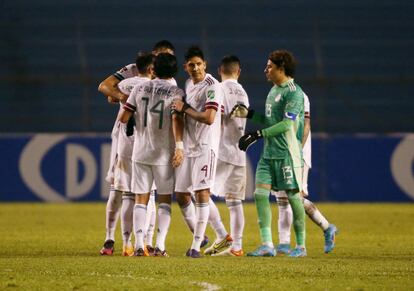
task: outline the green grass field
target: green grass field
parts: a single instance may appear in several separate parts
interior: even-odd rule
[[[190,259],[183,256],[191,241],[191,236],[182,219],[179,209],[174,205],[171,227],[167,241],[167,249],[171,257],[167,258],[141,257],[121,257],[121,238],[118,230],[115,256],[103,257],[97,254],[103,242],[105,232],[104,225],[105,203],[89,204],[0,204],[0,290],[7,290],[141,290],[145,289],[162,290],[174,289],[191,290],[397,290],[414,290],[414,204],[318,204],[319,207],[340,230],[334,252],[328,255],[323,253],[323,238],[321,230],[307,220],[307,241],[308,257],[295,259],[278,257],[270,258],[222,258],[204,257],[200,259]],[[256,213],[254,204],[245,204],[246,224],[244,238],[244,251],[253,250],[259,243]],[[224,204],[218,204],[224,220],[228,226],[228,212]],[[276,222],[274,218],[274,239],[276,239]],[[276,206],[273,206],[273,217],[277,216]],[[212,231],[208,228],[207,234],[213,239]]]

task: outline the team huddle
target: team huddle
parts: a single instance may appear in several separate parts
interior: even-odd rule
[[[119,215],[121,222],[124,256],[168,256],[165,243],[171,220],[171,203],[173,193],[181,211],[185,222],[194,236],[185,255],[192,258],[200,258],[204,247],[203,255],[220,256],[243,256],[242,239],[245,220],[243,209],[246,187],[246,150],[260,139],[264,139],[264,148],[256,170],[256,187],[254,195],[262,244],[255,250],[248,252],[247,256],[265,256],[286,255],[292,257],[302,257],[307,256],[305,242],[305,213],[323,230],[325,241],[324,252],[329,253],[334,249],[337,230],[308,199],[307,178],[311,165],[310,146],[310,105],[308,97],[294,81],[295,60],[290,52],[278,49],[270,54],[265,70],[266,78],[274,85],[267,96],[264,116],[249,107],[248,94],[238,82],[241,70],[240,60],[234,55],[225,56],[221,61],[218,72],[221,82],[206,72],[207,66],[202,50],[195,46],[188,48],[185,54],[184,68],[189,76],[184,90],[178,87],[174,77],[178,71],[178,67],[173,45],[164,39],[156,44],[151,53],[139,53],[135,64],[128,65],[106,79],[100,84],[98,90],[105,95],[110,103],[119,103],[120,107],[111,136],[112,140],[110,164],[107,180],[112,185],[106,208],[106,239],[100,255],[112,255],[114,251],[115,229]],[[271,193],[276,196],[279,213],[278,225],[279,241],[275,248],[272,240],[270,203],[268,198]],[[210,195],[224,197],[230,213],[230,234],[221,221],[220,213]],[[245,133],[247,119],[262,125],[263,129],[249,133]],[[216,237],[209,247],[209,238],[204,234],[208,223],[213,228]],[[296,237],[296,248],[290,249],[290,231],[292,223]],[[157,232],[155,246],[153,240],[156,220]],[[135,245],[130,239],[135,233]],[[155,195],[159,204],[156,208]]]

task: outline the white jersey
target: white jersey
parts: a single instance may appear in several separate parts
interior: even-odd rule
[[[223,95],[220,83],[213,77],[207,73],[203,81],[194,84],[191,79],[187,80],[185,90],[186,88],[186,101],[194,110],[201,112],[207,109],[214,109],[217,111],[214,122],[210,125],[197,121],[189,116],[185,116],[185,125],[183,137],[185,151],[185,155],[189,157],[195,157],[200,156],[205,148],[211,148],[217,156],[220,137],[221,125],[222,95]]]
[[[170,80],[156,79],[144,83],[134,88],[125,104],[124,109],[135,113],[136,127],[134,134],[135,138],[132,157],[133,161],[149,165],[169,165],[175,148],[175,142],[172,131],[170,107],[173,99],[183,99],[184,95],[184,91],[175,85],[175,80]]]
[[[246,118],[230,118],[230,113],[233,107],[237,104],[242,104],[249,108],[249,102],[247,94],[241,85],[235,79],[229,79],[221,82],[223,93],[223,104],[224,108],[223,123],[220,142],[218,158],[222,161],[239,166],[246,166],[246,153],[238,148],[238,142],[241,136],[243,136],[245,132],[246,122]]]
[[[132,155],[134,140],[134,136],[127,136],[126,133],[127,124],[122,123],[118,121],[119,123],[118,141],[117,152],[118,155],[125,158],[131,159]],[[121,81],[118,85],[119,90],[123,93],[129,96],[131,93],[134,87],[142,84],[146,82],[150,81],[150,79],[145,77],[131,77]],[[120,112],[123,107],[123,103],[120,103]]]
[[[125,79],[131,78],[138,75],[138,70],[136,66],[136,64],[130,64],[122,68],[113,74],[114,77],[121,81]],[[112,138],[114,136],[118,136],[120,129],[121,123],[119,120],[120,112],[122,111],[119,111],[112,130],[111,134]]]
[[[310,169],[311,167],[311,130],[309,130],[309,134],[307,139],[303,147],[303,159],[306,164]],[[305,118],[310,118],[310,102],[308,97],[305,93],[304,96],[304,106]]]

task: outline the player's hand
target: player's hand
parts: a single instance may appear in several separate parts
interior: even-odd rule
[[[261,130],[257,130],[256,132],[247,133],[239,139],[239,143],[238,145],[240,150],[245,151],[253,144],[256,143],[259,139],[263,138],[263,136]]]
[[[249,109],[243,104],[236,104],[232,109],[230,113],[230,118],[238,117],[239,118],[250,118],[253,116],[254,110]]]
[[[108,103],[115,104],[119,103],[119,101],[117,99],[110,96],[107,96],[107,99]]]
[[[184,157],[184,151],[181,149],[175,149],[174,155],[172,161],[172,165],[174,168],[178,167],[182,164]]]
[[[175,101],[174,99],[171,105],[171,110],[174,110],[181,113],[183,109],[184,105],[184,102],[182,100],[176,99]]]

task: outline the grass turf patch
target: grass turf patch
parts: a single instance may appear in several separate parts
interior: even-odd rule
[[[33,204],[0,204],[0,289],[28,290],[33,289],[76,290],[109,289],[118,290],[149,289],[163,290],[172,289],[198,290],[271,289],[288,290],[410,290],[414,289],[414,208],[414,204],[317,204],[321,211],[340,229],[335,250],[330,254],[323,254],[323,233],[311,221],[307,219],[307,241],[308,257],[295,259],[282,257],[268,258],[222,258],[204,257],[200,259],[191,259],[184,257],[184,253],[191,244],[191,235],[184,223],[179,208],[174,204],[170,230],[166,244],[170,258],[121,257],[122,242],[118,226],[114,257],[101,257],[98,253],[104,239],[105,229],[105,203]],[[255,204],[245,204],[246,224],[243,241],[244,250],[249,251],[260,245]],[[218,204],[223,220],[228,229],[228,212],[224,204]],[[273,203],[273,237],[276,244],[277,210]],[[208,226],[207,234],[213,241],[214,235]]]

